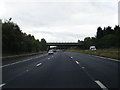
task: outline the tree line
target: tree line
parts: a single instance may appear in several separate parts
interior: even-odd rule
[[[9,20],[2,23],[2,50],[3,54],[6,53],[12,53],[16,54],[28,52],[34,52],[45,51],[47,48],[46,44],[46,40],[43,38],[40,42],[37,38],[36,40],[35,38],[33,35],[29,34],[23,33],[21,29],[20,31],[20,27],[15,23],[10,21],[12,20],[10,18]]]
[[[9,20],[2,23],[2,50],[3,54],[6,53],[14,53],[16,54],[28,52],[36,52],[43,51],[47,50],[46,40],[44,38],[40,41],[33,36],[34,35],[23,33],[19,26],[15,23],[10,20],[12,19],[9,19]],[[118,48],[120,47],[120,29],[119,25],[116,25],[113,30],[110,26],[102,28],[100,27],[97,28],[97,32],[95,37],[88,37],[84,38],[84,40],[82,41],[78,40],[78,43],[83,43],[82,49],[89,49],[89,47],[93,45],[97,47],[98,48],[109,48],[113,47]],[[65,48],[70,48],[68,47],[64,47]],[[62,47],[63,49],[63,45]]]
[[[95,37],[87,37],[83,39],[85,40],[82,41],[78,40],[78,43],[83,43],[84,49],[87,49],[92,45],[96,46],[98,48],[119,48],[120,46],[120,29],[119,25],[116,25],[113,30],[112,27],[109,26],[107,27],[102,28],[100,27],[97,28],[97,32]]]

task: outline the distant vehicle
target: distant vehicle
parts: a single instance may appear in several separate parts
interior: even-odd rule
[[[90,48],[89,49],[93,51],[97,49],[96,48],[95,46],[90,46]]]
[[[53,49],[53,52],[56,52],[56,49]]]
[[[47,55],[54,54],[53,50],[49,50],[48,53],[49,54]]]

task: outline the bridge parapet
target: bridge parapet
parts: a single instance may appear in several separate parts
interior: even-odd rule
[[[79,46],[84,45],[82,43],[74,42],[49,42],[48,41],[47,46]]]
[[[55,41],[57,42],[46,42],[49,43],[79,43],[77,42],[59,42]]]

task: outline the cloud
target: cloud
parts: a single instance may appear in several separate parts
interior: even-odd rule
[[[24,31],[25,29],[27,33],[31,33],[36,36],[37,39],[45,38],[48,42],[53,41],[72,41],[76,42],[79,38],[79,40],[83,40],[85,36],[86,37],[89,37],[87,36],[94,37],[96,34],[96,28],[99,26],[89,25],[88,25],[86,29],[86,25],[83,25],[79,26],[81,25],[77,25],[75,26],[59,26],[61,27],[57,26],[52,26],[48,28],[48,27],[32,28],[30,29],[32,30],[25,28]]]
[[[10,0],[12,1],[8,0],[4,0],[2,1],[9,2],[113,2],[113,0]],[[120,0],[114,0],[114,3],[116,1],[117,2]]]
[[[95,2],[91,4],[91,2],[89,3],[90,2],[75,3],[77,2],[71,3],[59,3],[55,2],[51,3],[52,2],[43,3],[45,2],[33,3],[28,2],[24,3],[19,3],[15,2],[17,3],[7,3],[6,7],[10,7],[6,9],[8,9],[8,14],[4,15],[8,17],[11,16],[13,16],[13,18],[16,22],[18,19],[18,23],[28,26],[32,26],[36,27],[38,26],[59,25],[63,24],[61,25],[71,24],[71,22],[79,24],[87,24],[86,20],[90,20],[87,18],[94,19],[95,17],[97,18],[96,20],[101,20],[100,17],[105,16],[105,17],[111,14],[110,16],[112,16],[115,12],[115,11],[117,12],[116,8],[110,8],[108,3],[104,4],[105,3],[95,3]],[[93,24],[97,22],[94,20],[92,22]],[[84,21],[84,23],[82,22],[80,21]],[[100,16],[99,18],[96,17]],[[22,5],[17,5],[20,4]],[[90,21],[91,23],[91,20]]]
[[[118,0],[76,0],[73,1],[73,0],[49,0],[49,3],[48,0],[33,0],[14,0],[8,1],[10,0],[4,0],[2,5],[4,5],[1,7],[5,7],[3,11],[1,12],[6,11],[0,15],[0,18],[4,18],[3,19],[7,18],[12,17],[14,22],[15,22],[20,26],[23,31],[24,32],[32,34],[38,39],[45,38],[48,40],[46,41],[77,41],[77,39],[82,39],[82,40],[87,36],[95,36],[97,27],[100,26],[104,27],[108,26],[108,25],[113,27],[113,26],[117,24],[117,2]]]

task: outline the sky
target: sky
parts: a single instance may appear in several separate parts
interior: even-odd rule
[[[95,37],[97,30],[97,29],[100,25],[103,28],[109,26],[111,26],[113,29],[115,25],[118,25],[118,1],[120,0],[0,0],[0,19],[4,20],[3,21],[10,18],[11,16],[13,22],[17,23],[22,31],[23,32],[34,35],[35,38],[41,40],[42,38],[46,39],[47,42],[76,42],[79,40],[84,40],[85,37]]]

